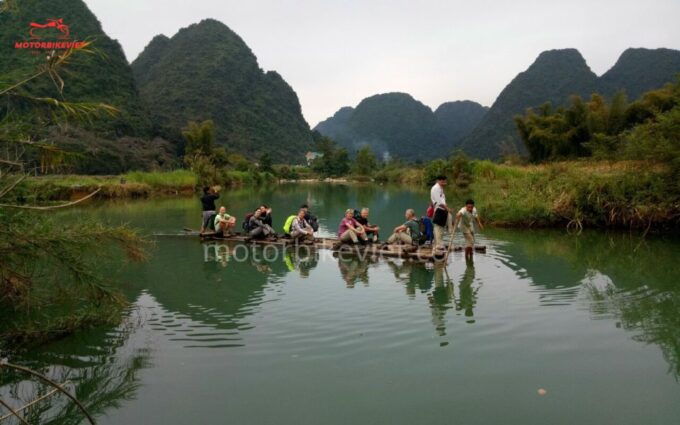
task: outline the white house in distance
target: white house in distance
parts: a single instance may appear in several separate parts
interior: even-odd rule
[[[308,166],[311,166],[312,162],[316,159],[323,156],[323,154],[321,153],[308,151],[305,155],[306,161]]]

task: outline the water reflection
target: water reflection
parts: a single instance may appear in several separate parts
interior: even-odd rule
[[[144,340],[135,336],[143,319],[138,309],[133,309],[119,327],[108,331],[99,330],[68,339],[61,343],[58,349],[47,349],[33,350],[30,357],[21,364],[35,369],[58,383],[66,383],[65,388],[74,393],[91,415],[99,415],[111,408],[119,407],[122,400],[133,398],[140,386],[139,372],[150,366],[151,351]],[[26,421],[32,424],[81,424],[84,418],[78,408],[63,395],[56,393],[22,412]],[[28,377],[24,374],[14,371],[4,370],[0,375],[0,398],[17,408],[50,392],[53,388]],[[9,424],[17,419],[13,418],[1,422]]]
[[[405,261],[401,262],[389,261],[387,263],[397,281],[404,284],[407,296],[414,300],[418,291],[427,295],[428,301],[432,316],[432,321],[439,336],[446,336],[446,316],[449,311],[453,310],[462,314],[470,324],[475,323],[474,311],[477,301],[477,294],[481,286],[481,282],[475,279],[475,271],[474,258],[466,259],[466,265],[457,286],[449,275],[448,266],[440,263],[425,263]]]
[[[154,352],[148,346],[174,349],[173,355],[211,360],[210,353],[219,356],[216,364],[255,355],[269,365],[284,365],[314,355],[310,364],[330,371],[353,353],[352,367],[364,361],[364,345],[394,361],[392,354],[378,350],[383,346],[399,347],[397,352],[422,353],[433,338],[440,343],[474,334],[479,352],[468,353],[464,343],[457,346],[458,354],[494,360],[505,355],[499,347],[517,358],[523,355],[553,359],[548,354],[527,348],[526,339],[548,341],[556,329],[541,325],[541,318],[569,319],[580,312],[617,334],[660,347],[672,377],[680,377],[680,289],[677,272],[678,244],[659,240],[642,241],[622,235],[586,234],[576,237],[558,232],[492,230],[486,234],[489,254],[476,256],[476,263],[454,254],[450,266],[391,259],[333,258],[326,250],[253,247],[220,242],[208,243],[179,238],[160,241],[150,262],[124,271],[127,295],[146,314],[142,327],[87,333],[46,347],[43,351],[27,354],[21,363],[45,369],[59,381],[70,379],[77,387],[77,393],[94,412],[103,412],[137,396],[140,371],[149,365]],[[368,188],[364,191],[339,191],[341,199],[315,192],[307,197],[326,221],[339,203],[360,205],[365,201],[372,210],[388,206],[390,193]],[[32,422],[76,424],[80,417],[65,403],[56,400],[33,411]],[[18,377],[4,376],[0,395],[30,399],[43,390],[29,385]],[[604,342],[602,347],[581,347],[584,351],[616,353],[617,345]],[[569,329],[575,335],[589,335],[590,329]],[[529,323],[530,335],[516,329]],[[553,363],[540,365],[549,373]],[[360,337],[359,328],[372,338]],[[482,352],[484,347],[499,353]],[[514,334],[522,341],[513,342]]]
[[[375,261],[368,259],[361,260],[361,259],[352,257],[348,258],[343,257],[339,257],[337,261],[340,274],[345,283],[348,288],[354,288],[356,283],[360,283],[365,286],[369,286],[369,268]]]
[[[680,256],[680,245],[677,240],[665,241],[659,238],[644,239],[631,235],[615,233],[607,234],[592,231],[576,236],[558,232],[546,231],[520,232],[505,230],[494,230],[494,237],[501,241],[496,249],[501,262],[537,288],[542,305],[559,305],[575,303],[582,295],[589,300],[588,307],[594,318],[618,317],[621,327],[635,333],[635,340],[659,345],[669,366],[669,370],[676,378],[680,377],[680,290],[677,260]]]

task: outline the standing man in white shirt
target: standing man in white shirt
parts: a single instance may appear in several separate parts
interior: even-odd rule
[[[443,238],[444,232],[448,229],[452,234],[452,218],[449,207],[447,205],[444,190],[448,177],[441,175],[436,178],[436,182],[431,189],[431,202],[434,209],[433,223],[434,231],[434,243],[435,249],[444,249]]]

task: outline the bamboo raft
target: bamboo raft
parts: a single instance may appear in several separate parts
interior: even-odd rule
[[[259,245],[271,245],[287,247],[304,247],[330,250],[334,251],[334,255],[343,254],[367,257],[393,257],[410,259],[422,261],[437,261],[445,258],[446,250],[442,249],[433,252],[432,245],[427,244],[415,247],[394,244],[385,246],[381,243],[355,244],[341,244],[338,238],[315,238],[313,242],[301,242],[280,236],[275,239],[248,239],[245,235],[238,233],[224,237],[220,234],[212,232],[201,233],[193,231],[190,232],[200,237],[201,241],[220,241]],[[486,246],[475,246],[474,251],[482,253],[486,253]],[[450,252],[456,252],[465,250],[462,246],[451,246]],[[186,233],[191,229],[185,229]]]

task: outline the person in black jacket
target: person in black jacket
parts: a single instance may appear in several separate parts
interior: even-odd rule
[[[254,212],[253,216],[249,220],[249,232],[246,241],[250,241],[252,239],[259,239],[270,238],[275,239],[276,235],[273,228],[269,225],[264,222],[262,214],[260,208]]]
[[[318,220],[316,216],[312,215],[309,210],[309,206],[307,204],[303,204],[300,208],[304,210],[305,214],[304,218],[309,224],[315,232],[317,232],[319,228]]]
[[[263,204],[257,209],[259,209],[261,213],[260,218],[264,224],[271,226],[273,226],[272,223],[272,208],[266,205],[267,204]]]
[[[215,201],[220,198],[219,193],[220,186],[211,187],[203,187],[203,195],[200,199],[202,206],[202,214],[201,233],[205,232],[208,226],[208,220],[216,214],[216,210]]]

